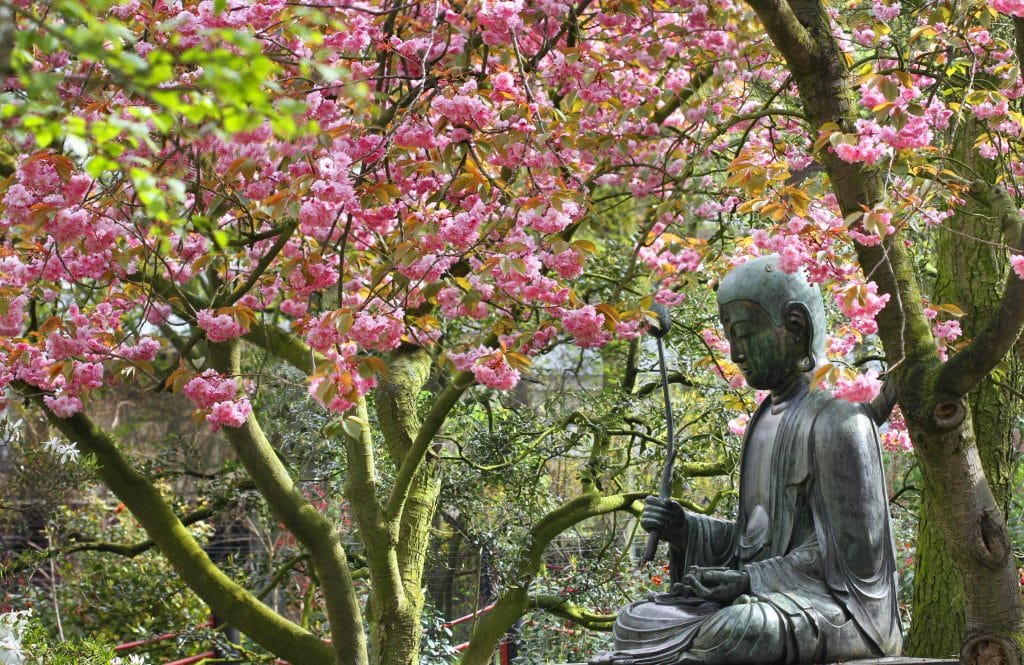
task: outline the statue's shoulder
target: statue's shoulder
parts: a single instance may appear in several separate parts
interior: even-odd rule
[[[817,449],[826,446],[833,451],[845,449],[850,453],[849,446],[860,448],[867,452],[877,447],[877,428],[865,405],[834,397],[826,391],[819,391],[825,393],[816,399],[813,430]]]
[[[866,409],[864,404],[852,402],[848,400],[835,397],[826,390],[814,391],[819,395],[815,411],[818,418],[825,418],[838,422],[852,420],[870,419],[870,415]]]

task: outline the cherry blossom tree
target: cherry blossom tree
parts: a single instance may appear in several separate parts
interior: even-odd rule
[[[1021,613],[1016,570],[1003,516],[984,474],[1004,479],[1008,437],[993,443],[995,463],[979,457],[972,395],[1016,344],[1024,318],[1019,255],[1019,58],[1008,6],[876,3],[835,9],[804,0],[631,2],[498,1],[401,3],[180,1],[0,2],[17,29],[0,32],[0,115],[18,163],[0,187],[0,384],[44,413],[55,427],[99,462],[101,477],[139,520],[184,581],[228,621],[289,662],[412,663],[418,649],[423,564],[444,467],[436,435],[471,385],[508,392],[522,380],[535,356],[563,343],[590,348],[639,335],[652,300],[695,308],[709,301],[707,283],[749,254],[778,252],[786,269],[804,268],[827,292],[844,318],[829,342],[830,360],[816,378],[840,397],[900,408],[885,439],[891,449],[913,446],[924,475],[926,500],[964,588],[969,659],[997,653],[1020,663]],[[329,620],[333,646],[263,605],[211,563],[151,482],[89,415],[89,405],[112,380],[183,393],[210,428],[220,429],[275,514],[309,553]],[[309,396],[335,419],[325,432],[342,440],[355,525],[365,548],[371,600],[362,608],[337,528],[312,506],[267,439],[250,398],[258,382],[244,372],[243,347],[271,354],[306,373]],[[641,493],[602,494],[593,482],[537,525],[520,558],[520,576],[476,630],[464,662],[484,662],[497,640],[531,604],[528,588],[548,540],[588,516],[630,508]],[[985,248],[1004,291],[993,300],[991,283],[935,285],[928,273],[960,250],[947,233]],[[638,218],[621,246],[610,242],[602,220],[621,206],[634,206]],[[725,385],[740,381],[711,329],[704,331],[711,371]],[[881,343],[885,366],[857,371]],[[986,231],[963,226],[981,214]]]

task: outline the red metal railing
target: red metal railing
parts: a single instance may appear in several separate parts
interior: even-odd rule
[[[475,619],[485,614],[494,608],[495,604],[490,604],[472,613],[443,624],[446,627],[452,627]],[[510,642],[506,639],[500,643],[498,652],[500,665],[510,665]],[[469,640],[456,646],[455,651],[460,653],[469,648]]]
[[[144,647],[150,646],[175,639],[182,634],[179,632],[170,632],[150,638],[121,643],[115,646],[114,651],[118,653],[124,652]],[[168,662],[163,665],[192,665],[208,658],[215,658],[218,654],[213,650],[181,659]],[[198,626],[200,627],[215,627],[215,620],[212,616],[207,622]]]
[[[192,665],[208,658],[215,658],[218,654],[214,651],[209,651],[197,655],[165,663],[164,665]]]

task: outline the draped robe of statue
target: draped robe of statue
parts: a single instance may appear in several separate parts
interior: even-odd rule
[[[658,594],[622,609],[614,627],[616,652],[600,654],[594,661],[641,665],[677,663],[735,663],[786,664],[836,661],[898,654],[902,643],[896,596],[894,551],[877,432],[873,421],[862,406],[832,397],[826,390],[810,391],[804,382],[795,395],[775,406],[768,397],[748,425],[741,461],[739,511],[735,523],[688,512],[686,542],[670,542],[671,580],[680,583],[690,566],[721,567],[748,572],[751,591],[725,606],[681,592]]]

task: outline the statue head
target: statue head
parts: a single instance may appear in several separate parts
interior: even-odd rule
[[[788,274],[779,268],[777,254],[752,259],[730,271],[721,282],[717,294],[721,321],[732,348],[733,361],[739,365],[750,386],[761,389],[775,389],[795,375],[813,370],[825,356],[825,320],[823,303],[819,289],[808,282],[802,270]]]

